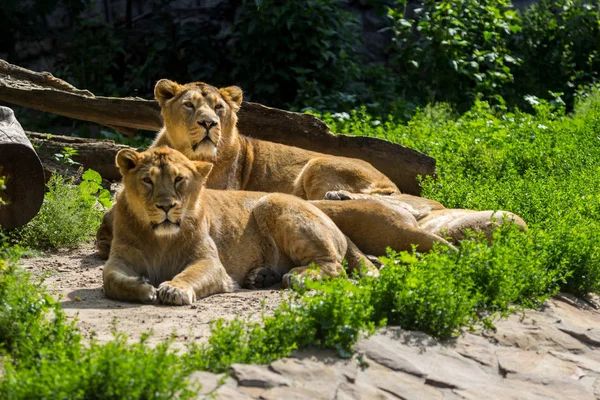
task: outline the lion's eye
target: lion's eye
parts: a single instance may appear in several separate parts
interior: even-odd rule
[[[193,108],[195,106],[190,102],[188,101],[184,103],[184,106],[189,108]]]
[[[148,184],[152,184],[152,180],[148,177],[145,177],[141,180],[144,180],[142,181]]]
[[[175,183],[181,182],[183,179],[183,177],[181,176],[177,176],[175,179]]]
[[[219,104],[215,105],[215,110],[222,110],[224,108],[222,104]]]

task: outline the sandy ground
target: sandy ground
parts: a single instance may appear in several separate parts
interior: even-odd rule
[[[206,340],[210,333],[210,321],[220,318],[232,319],[236,316],[253,320],[259,320],[263,312],[268,314],[279,305],[284,295],[282,291],[277,289],[252,291],[242,290],[232,293],[216,295],[201,299],[191,306],[175,307],[136,304],[111,300],[105,297],[102,287],[102,267],[104,262],[90,244],[80,248],[44,254],[36,257],[22,259],[21,265],[36,277],[42,277],[50,293],[59,299],[64,310],[69,318],[75,318],[82,334],[87,338],[94,333],[99,341],[109,341],[113,336],[113,328],[126,333],[133,342],[143,333],[152,330],[153,334],[150,339],[150,343],[156,343],[175,335],[175,347],[182,347],[184,343],[191,340],[200,341]]]

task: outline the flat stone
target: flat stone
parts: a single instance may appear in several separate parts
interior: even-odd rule
[[[405,372],[418,377],[426,377],[426,384],[440,388],[463,388],[483,382],[501,379],[495,370],[491,373],[486,372],[477,362],[462,356],[455,351],[430,343],[420,348],[403,344],[396,339],[398,336],[386,329],[382,329],[381,331],[367,339],[359,341],[357,348],[369,358],[393,370]]]
[[[507,378],[519,378],[523,379],[527,377],[534,376],[542,378],[562,378],[577,377],[580,373],[578,366],[574,362],[565,361],[545,353],[539,354],[535,352],[509,349],[496,351],[500,368],[505,373]]]
[[[292,400],[321,399],[325,398],[320,392],[301,387],[276,387],[278,388],[273,388],[266,391],[260,395],[260,399],[267,400]],[[331,399],[334,397],[327,397],[327,399]]]
[[[358,345],[356,346],[357,350],[363,353],[369,358],[393,370],[407,373],[419,377],[425,377],[427,374],[409,359],[415,357],[411,354],[406,358],[406,351],[402,349],[391,339],[383,335],[374,335],[367,339],[359,341]]]
[[[428,385],[425,385],[425,379],[404,373],[392,371],[385,367],[371,360],[367,360],[369,367],[359,371],[357,378],[357,383],[364,382],[404,400],[436,400],[444,397],[441,391]]]
[[[336,351],[332,350],[311,348],[296,352],[289,358],[310,361],[314,363],[323,363],[332,368],[338,373],[339,372],[349,381],[354,381],[359,368],[356,354],[354,357],[347,359],[341,359]]]
[[[483,385],[471,387],[465,390],[454,391],[465,399],[472,400],[479,400],[483,399],[490,400],[565,400],[569,399],[578,400],[594,400],[594,396],[581,385],[572,380],[558,381],[549,381],[545,383],[537,383],[528,381],[510,380],[510,383],[505,381],[499,384]]]
[[[561,324],[559,327],[560,330],[570,335],[580,341],[588,345],[597,347],[600,346],[600,329],[596,328],[582,328],[570,325],[565,324]]]
[[[397,400],[397,397],[387,393],[373,386],[363,382],[358,382],[354,384],[347,382],[340,385],[336,394],[335,400]]]
[[[290,386],[290,380],[274,372],[270,371],[267,367],[259,365],[231,364],[230,370],[233,378],[237,381],[240,386],[250,387],[267,388],[282,386]]]
[[[454,350],[461,355],[488,367],[497,368],[497,359],[495,355],[493,345],[486,339],[480,336],[468,333],[462,335],[454,341]]]
[[[584,370],[592,372],[600,375],[600,357],[598,354],[590,352],[582,354],[574,354],[566,352],[552,351],[548,353],[562,360],[571,362],[575,364]]]
[[[335,368],[335,364],[329,365],[309,359],[291,359],[287,358],[273,362],[270,366],[272,370],[293,381],[295,386],[297,386],[308,389],[318,394],[310,397],[320,399],[330,399],[334,398],[338,387],[340,384],[348,381],[343,369],[339,370]]]
[[[207,400],[211,399],[222,400],[252,400],[253,398],[246,393],[239,389],[229,386],[225,385],[220,387],[217,391],[202,396],[201,399],[205,399]]]
[[[202,385],[199,394],[206,394],[214,391],[219,387],[224,384],[227,378],[224,374],[214,374],[209,372],[201,371],[194,372],[187,378],[193,388],[198,384]]]

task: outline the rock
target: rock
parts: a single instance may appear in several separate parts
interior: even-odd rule
[[[223,385],[226,379],[225,374],[214,374],[209,372],[201,371],[196,371],[187,378],[190,383],[190,386],[194,387],[198,384],[202,385],[199,394],[206,394],[214,391],[218,388]]]
[[[357,382],[356,384],[344,383],[339,386],[335,399],[336,400],[397,400],[397,397],[393,396],[366,383],[362,382]]]
[[[315,398],[330,399],[334,398],[336,392],[340,384],[349,381],[343,372],[321,362],[306,359],[302,360],[294,359],[283,359],[275,362],[270,365],[272,370],[293,381],[294,385],[314,391],[320,394]]]
[[[200,397],[207,400],[211,399],[222,400],[252,400],[252,397],[247,394],[239,389],[229,386],[221,386],[217,391],[207,395]]]
[[[369,367],[359,372],[357,378],[357,382],[364,382],[404,400],[429,400],[440,399],[444,397],[441,391],[435,388],[425,384],[425,379],[416,377],[412,375],[392,371],[373,361],[369,361]]]
[[[495,352],[497,357],[500,369],[505,375],[508,378],[522,379],[530,377],[547,378],[567,378],[571,377],[578,378],[580,373],[578,366],[572,362],[565,361],[548,354],[539,354],[535,352],[510,349],[511,350],[499,350]]]
[[[426,384],[440,388],[464,388],[487,381],[500,379],[495,369],[489,369],[489,373],[475,361],[462,356],[455,351],[444,348],[426,337],[422,336],[418,342],[426,346],[416,349],[409,338],[415,338],[407,334],[399,335],[392,329],[383,330],[367,339],[361,340],[357,345],[357,349],[363,353],[369,358],[393,370],[407,373],[419,377],[424,377]]]
[[[456,390],[455,392],[465,399],[472,400],[549,400],[553,399],[558,400],[574,399],[581,400],[593,400],[594,398],[592,394],[574,381],[549,381],[544,384],[527,381],[511,380],[509,384],[505,381],[489,385],[481,385],[472,387],[465,390]]]
[[[497,359],[495,355],[493,345],[486,339],[480,336],[469,333],[465,333],[454,342],[454,348],[456,352],[463,356],[471,359],[485,366],[496,368],[497,364]]]
[[[425,377],[427,374],[413,363],[410,359],[405,356],[406,352],[399,348],[395,343],[385,336],[381,335],[375,335],[366,340],[360,341],[356,349],[363,353],[369,358],[395,371],[404,372],[419,377]]]
[[[267,400],[279,400],[283,399],[288,400],[304,400],[308,399],[315,400],[326,399],[328,400],[334,397],[325,397],[324,394],[316,390],[311,390],[306,388],[300,387],[278,387],[265,391],[260,397],[260,399]]]
[[[233,364],[230,368],[231,373],[233,378],[237,381],[240,386],[250,387],[267,388],[282,386],[290,386],[290,380],[280,375],[269,370],[265,366],[257,365]]]
[[[564,324],[558,328],[559,329],[575,338],[584,343],[591,346],[600,346],[600,329],[596,328],[581,328]]]

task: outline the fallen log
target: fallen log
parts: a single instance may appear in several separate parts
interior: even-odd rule
[[[26,132],[27,137],[35,147],[44,167],[48,173],[59,173],[63,175],[69,175],[69,171],[73,174],[78,168],[73,166],[68,167],[57,159],[55,155],[61,153],[65,147],[73,149],[77,152],[71,159],[76,162],[85,170],[92,169],[96,171],[105,179],[111,181],[121,180],[121,176],[115,162],[115,158],[118,151],[130,147],[118,144],[111,140],[101,140],[46,134],[31,132]]]
[[[369,162],[395,182],[402,192],[419,195],[421,190],[416,176],[435,175],[435,159],[412,149],[383,140],[369,137],[357,137],[332,134],[327,125],[317,118],[310,115],[280,110],[249,102],[244,102],[240,111],[238,127],[243,135],[334,155],[359,158]],[[0,100],[22,106],[108,126],[130,135],[137,129],[156,131],[162,126],[159,106],[155,101],[138,98],[118,98],[95,96],[89,91],[78,89],[46,72],[40,73],[25,69],[0,60]]]
[[[0,176],[5,178],[5,189],[0,191],[0,197],[4,204],[0,205],[0,226],[9,230],[23,225],[32,219],[38,212],[42,204],[44,196],[44,173],[41,162],[19,123],[16,119],[13,112],[10,108],[0,106]]]

